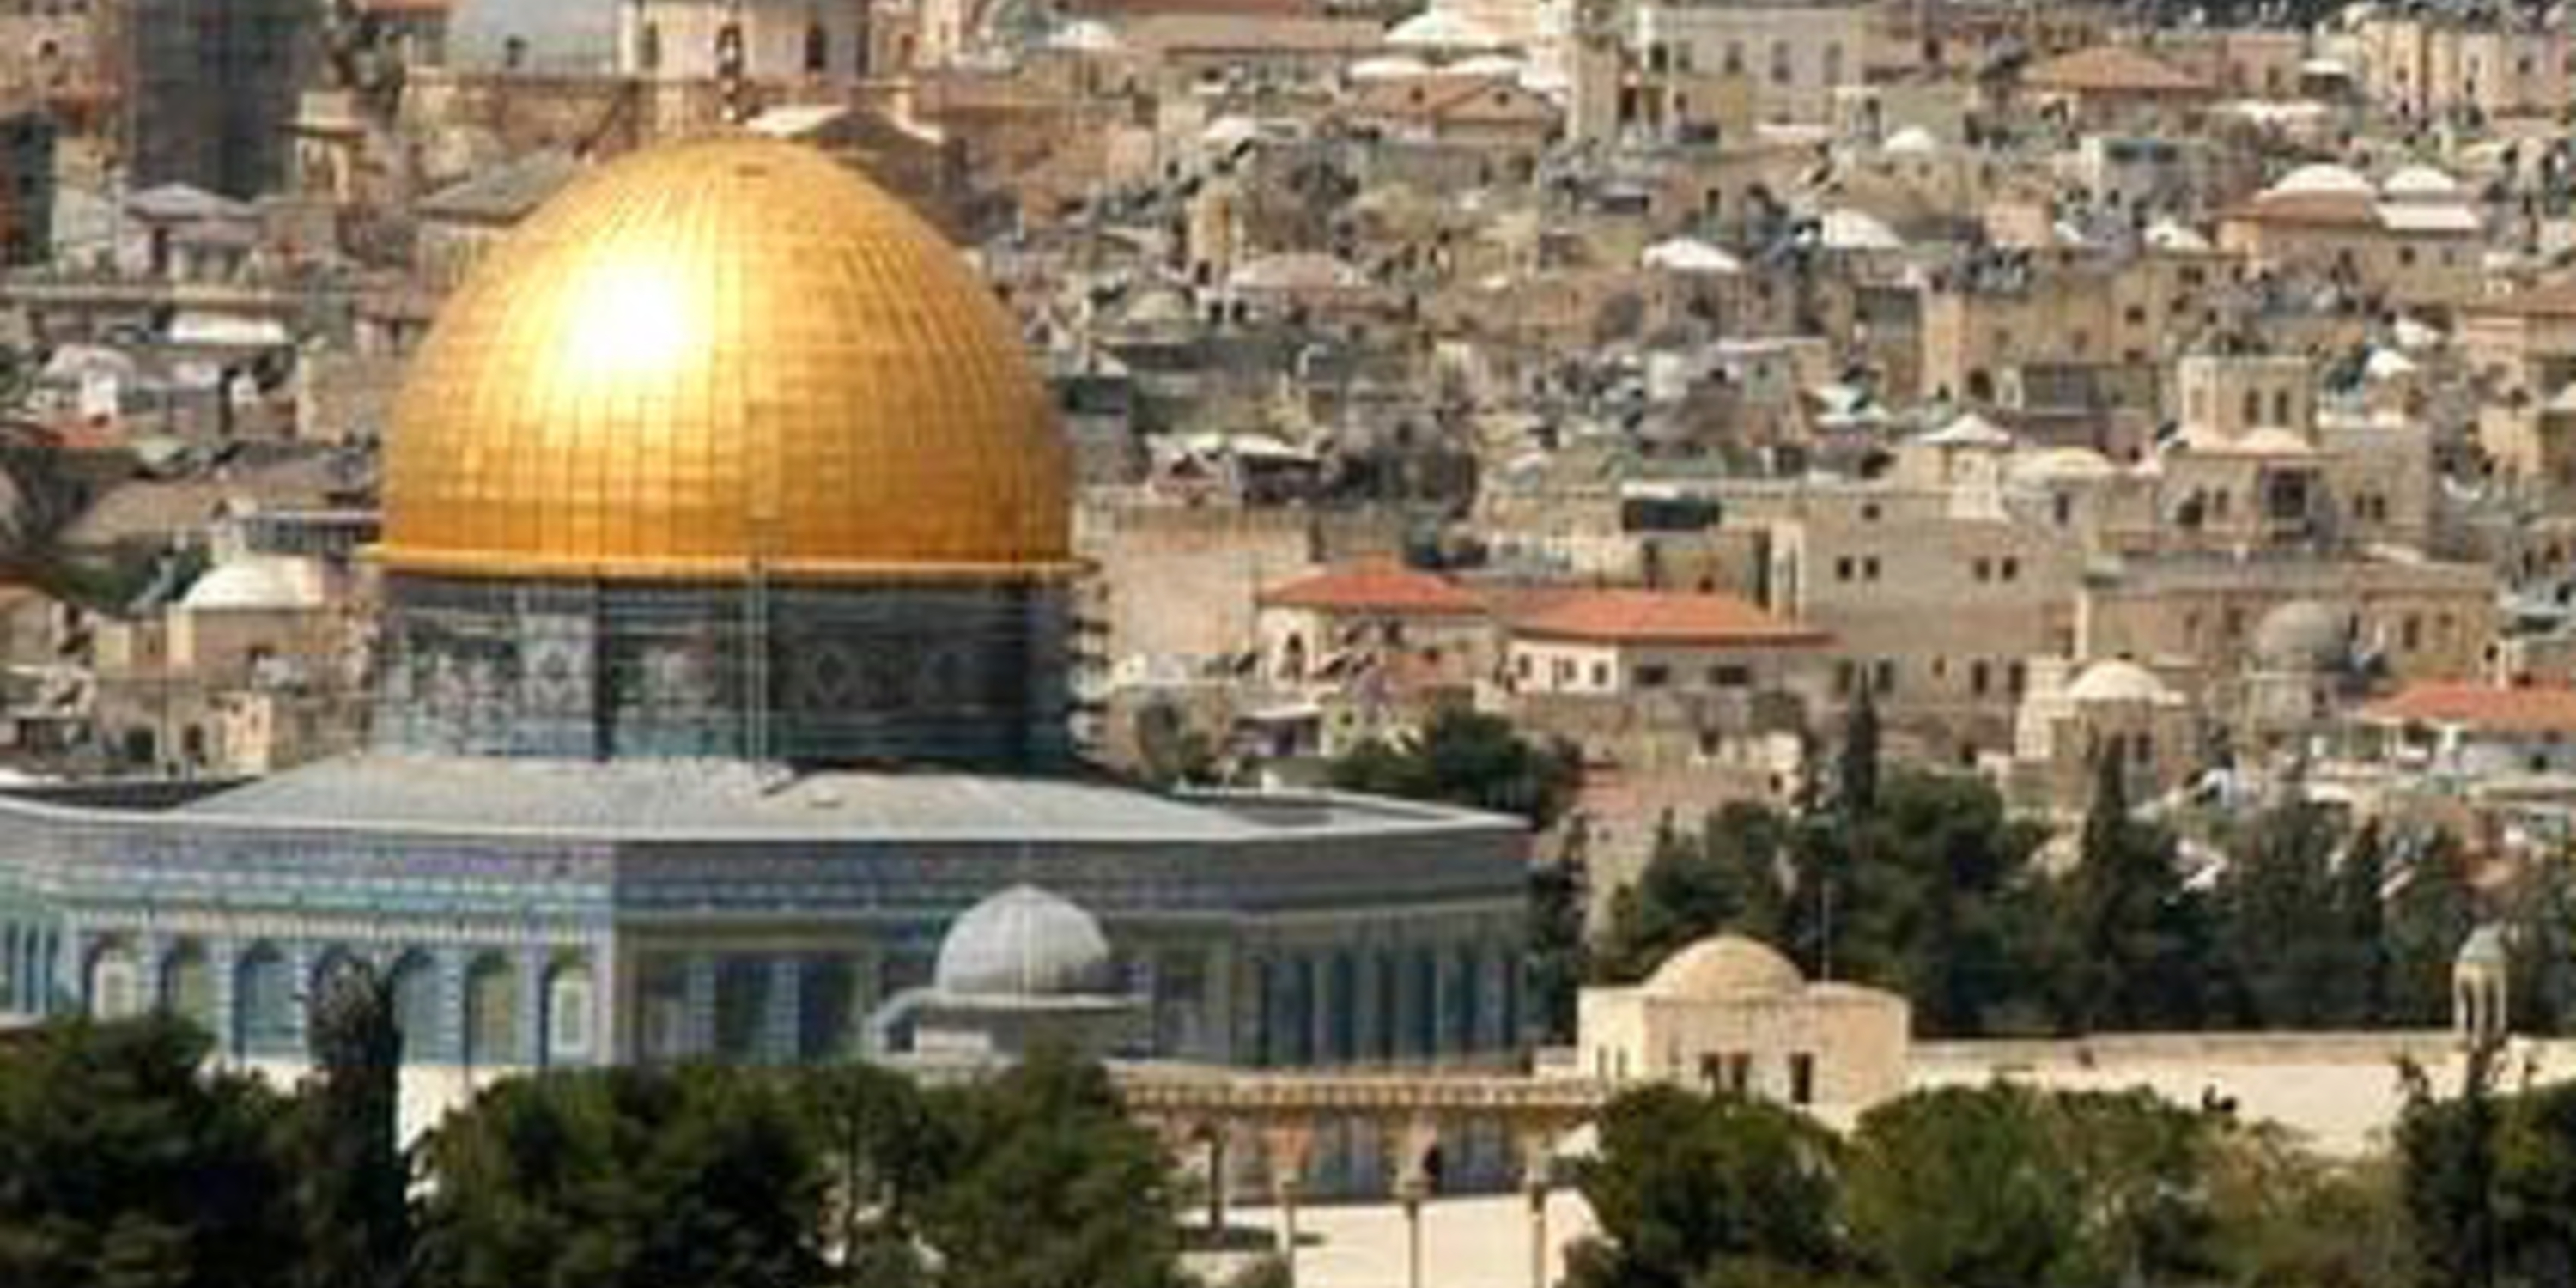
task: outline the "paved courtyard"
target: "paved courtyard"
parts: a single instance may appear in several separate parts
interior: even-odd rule
[[[1425,1204],[1423,1215],[1423,1288],[1531,1288],[1529,1211],[1524,1196],[1508,1194],[1442,1199]],[[1297,1213],[1301,1236],[1297,1267],[1299,1288],[1406,1288],[1406,1232],[1401,1207],[1393,1203],[1301,1207]],[[1561,1278],[1565,1247],[1593,1229],[1588,1207],[1569,1189],[1552,1193],[1548,1210],[1551,1284]],[[1230,1216],[1240,1226],[1276,1232],[1277,1211],[1265,1206],[1238,1206]],[[1250,1254],[1227,1254],[1196,1261],[1193,1268],[1209,1271],[1214,1282],[1250,1260]]]

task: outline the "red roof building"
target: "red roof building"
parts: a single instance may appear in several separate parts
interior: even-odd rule
[[[1487,608],[1481,599],[1437,574],[1407,567],[1393,560],[1379,559],[1345,564],[1260,592],[1258,602],[1261,607],[1299,609],[1343,615],[1482,616]]]
[[[1721,594],[1677,593],[1639,590],[1610,590],[1566,596],[1511,624],[1517,637],[1624,646],[1695,648],[1725,647],[1794,648],[1823,646],[1831,639],[1825,632],[1784,621],[1741,599]]]

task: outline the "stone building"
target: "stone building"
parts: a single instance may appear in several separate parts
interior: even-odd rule
[[[1585,988],[1579,998],[1577,1073],[1608,1083],[1668,1082],[1710,1092],[1729,1091],[1799,1107],[1846,1124],[1872,1106],[1905,1093],[1908,1075],[1911,1007],[1896,994],[1856,985],[1807,981],[1793,963],[1764,944],[1723,934],[1696,942],[1667,959],[1642,985]]]
[[[123,169],[131,187],[184,183],[240,199],[279,190],[288,178],[290,151],[289,125],[298,110],[299,94],[314,71],[324,7],[315,0],[123,0],[130,8],[117,57],[123,91]]]

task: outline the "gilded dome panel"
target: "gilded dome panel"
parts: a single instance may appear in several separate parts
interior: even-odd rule
[[[657,148],[602,167],[556,198],[498,248],[440,313],[398,400],[385,471],[385,562],[395,568],[495,576],[696,577],[738,575],[756,560],[778,576],[1046,576],[1068,562],[1069,468],[1065,444],[1009,314],[939,235],[898,202],[819,152],[781,142],[727,137]]]

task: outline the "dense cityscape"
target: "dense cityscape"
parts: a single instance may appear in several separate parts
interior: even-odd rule
[[[0,0],[0,1286],[112,1288],[2576,1288],[2576,18],[2535,4],[2170,5],[1914,0]]]

